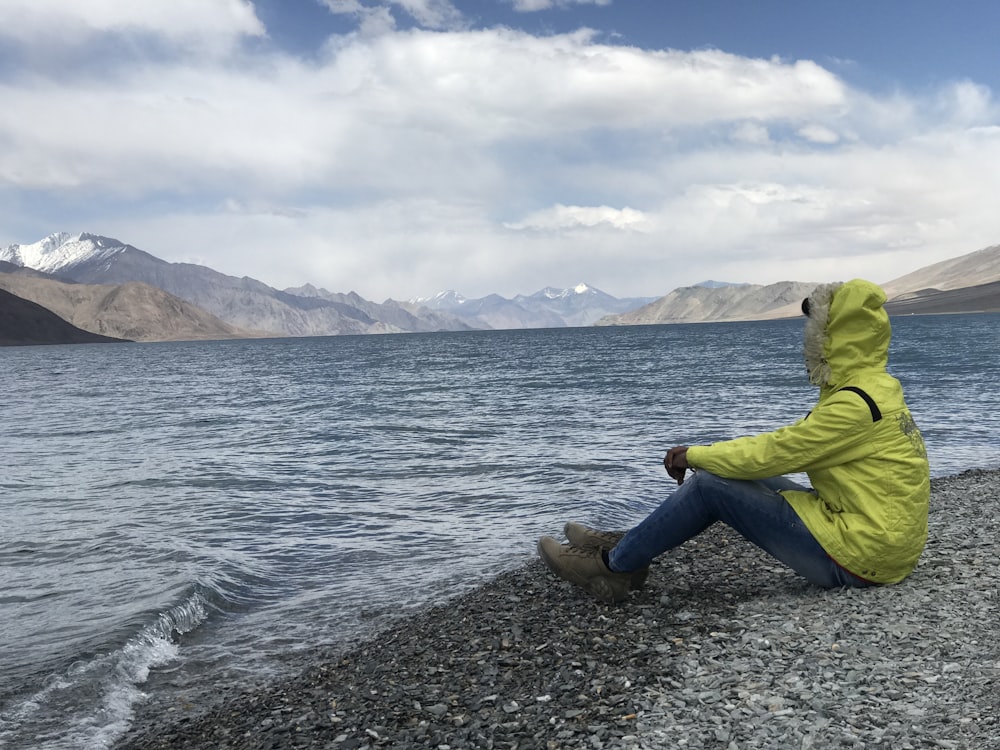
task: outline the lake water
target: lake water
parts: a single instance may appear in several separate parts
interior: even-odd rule
[[[114,743],[143,699],[198,702],[220,685],[248,683],[300,668],[310,649],[354,640],[402,612],[442,599],[531,558],[538,535],[558,532],[569,517],[615,527],[643,518],[672,488],[660,461],[673,443],[702,443],[775,428],[807,413],[817,392],[805,382],[799,320],[752,323],[535,330],[183,343],[0,348],[0,386],[4,394],[0,492],[0,746],[12,748],[102,748]],[[902,382],[927,444],[934,476],[1000,466],[999,315],[897,317],[889,368]]]

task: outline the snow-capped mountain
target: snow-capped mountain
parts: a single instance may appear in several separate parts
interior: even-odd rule
[[[459,306],[465,303],[467,299],[457,292],[453,290],[445,290],[431,297],[419,298],[410,301],[411,304],[423,305],[433,309],[448,309]]]
[[[628,312],[649,303],[653,298],[633,298],[619,299],[585,283],[581,283],[567,289],[546,288],[527,297],[517,296],[514,301],[530,310],[552,313],[558,316],[569,326],[591,325],[606,315]]]
[[[431,297],[412,301],[434,310],[446,311],[479,327],[504,328],[534,328],[590,325],[607,315],[628,312],[649,303],[655,298],[616,298],[585,283],[569,288],[546,287],[530,295],[517,295],[511,300],[495,294],[476,299],[469,299],[452,290],[445,291]]]
[[[711,281],[675,290],[661,298],[616,298],[584,283],[566,289],[547,287],[535,293],[508,299],[496,294],[471,300],[452,290],[411,302],[370,303],[356,294],[333,293],[309,285],[280,291],[250,277],[235,278],[201,265],[168,262],[115,239],[92,234],[55,233],[35,243],[0,248],[0,274],[8,287],[36,276],[82,284],[121,285],[139,281],[188,302],[241,331],[220,333],[217,326],[201,336],[226,337],[245,335],[332,335],[358,333],[461,330],[472,328],[529,328],[745,320],[798,315],[798,301],[810,291],[794,281],[764,286]],[[1000,244],[922,269],[883,285],[890,293],[889,314],[996,311],[1000,276]],[[178,331],[175,300],[161,299],[147,289],[138,297],[117,293],[115,313],[127,323],[140,312],[155,313],[157,330]],[[197,309],[185,318],[201,332],[206,330]],[[38,303],[53,311],[57,305],[48,297]],[[20,286],[11,293],[28,293]],[[79,289],[69,297],[80,298]]]
[[[290,336],[467,329],[468,324],[450,316],[438,314],[424,318],[421,313],[403,314],[395,303],[382,305],[367,302],[356,296],[331,299],[280,291],[250,277],[236,278],[196,264],[170,263],[118,240],[91,234],[73,235],[59,232],[31,245],[12,245],[0,250],[0,260],[46,272],[57,279],[86,284],[123,284],[133,281],[143,282],[185,300],[240,329]]]
[[[471,300],[450,289],[431,298],[404,303],[388,300],[381,304],[367,301],[355,294],[331,293],[308,284],[280,291],[254,279],[228,276],[205,266],[185,263],[170,263],[116,239],[88,233],[79,234],[55,233],[35,243],[0,248],[0,260],[40,271],[58,279],[85,284],[123,284],[136,281],[152,285],[193,304],[237,328],[287,335],[328,335],[349,333],[456,330],[472,328],[532,328],[589,325],[608,314],[633,310],[651,300],[619,300],[584,283],[568,289],[547,287],[536,293],[509,300],[495,294]]]
[[[576,295],[584,295],[590,293],[604,294],[590,287],[585,283],[581,283],[570,289],[559,289],[551,287],[547,287],[541,290],[532,296],[539,296],[554,300],[570,298]]]
[[[124,252],[131,247],[112,239],[84,233],[75,236],[65,233],[55,233],[35,243],[24,245],[14,244],[0,250],[0,259],[14,264],[57,276],[70,269],[81,264],[101,264],[108,265],[115,256]]]

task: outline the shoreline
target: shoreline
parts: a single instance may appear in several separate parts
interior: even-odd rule
[[[605,605],[553,576],[536,559],[449,601],[404,616],[360,642],[315,653],[314,665],[297,675],[254,688],[223,690],[209,706],[165,706],[154,701],[138,706],[132,728],[113,746],[118,750],[169,748],[427,747],[436,748],[802,748],[983,748],[1000,746],[1000,553],[1000,470],[975,470],[932,480],[929,541],[916,571],[900,585],[829,592],[812,586],[720,524],[654,562],[647,585],[621,605]]]

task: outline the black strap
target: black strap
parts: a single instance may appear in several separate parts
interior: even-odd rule
[[[882,415],[878,407],[872,398],[861,388],[854,386],[847,386],[838,390],[845,391],[850,391],[857,394],[866,402],[870,409],[873,422],[879,421],[882,417]]]

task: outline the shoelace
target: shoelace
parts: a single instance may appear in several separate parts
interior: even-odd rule
[[[590,535],[592,538],[599,542],[601,547],[613,548],[620,540],[623,534],[615,532],[599,532],[591,530]]]
[[[600,551],[593,548],[588,548],[578,547],[571,544],[564,544],[561,553],[566,554],[590,558],[600,554]]]

